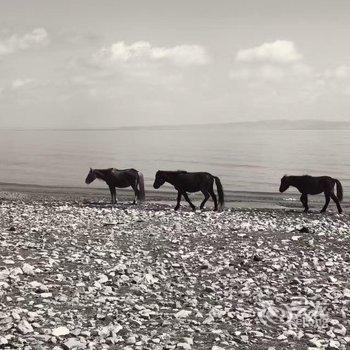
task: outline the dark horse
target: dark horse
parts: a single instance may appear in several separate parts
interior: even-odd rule
[[[136,204],[136,199],[143,200],[145,199],[145,194],[143,174],[135,169],[127,169],[121,170],[113,168],[103,169],[90,169],[90,170],[86,178],[85,183],[89,184],[96,179],[102,180],[106,182],[109,187],[111,195],[111,203],[114,204],[116,203],[116,187],[121,188],[125,188],[131,186],[134,191],[135,195],[134,199],[133,204]]]
[[[317,194],[324,193],[326,202],[321,211],[321,214],[325,212],[329,204],[331,198],[336,204],[339,213],[343,213],[340,204],[343,198],[343,190],[340,181],[331,177],[325,176],[318,177],[314,177],[307,175],[301,176],[284,176],[281,180],[279,191],[282,192],[286,191],[290,186],[296,187],[302,195],[301,194],[300,200],[304,207],[306,213],[309,209],[308,204],[308,194],[313,195]],[[337,195],[334,194],[334,187],[336,184]]]
[[[178,211],[182,195],[194,211],[195,207],[188,197],[187,192],[197,192],[201,191],[205,197],[200,206],[201,210],[211,195],[214,202],[214,210],[218,211],[218,201],[213,189],[214,180],[217,187],[220,208],[223,208],[224,204],[224,195],[222,186],[219,178],[205,172],[170,171],[163,171],[159,170],[156,174],[153,186],[156,190],[166,182],[172,184],[178,192],[177,200],[177,204],[174,209]]]

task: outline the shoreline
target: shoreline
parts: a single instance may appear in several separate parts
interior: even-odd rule
[[[28,200],[33,199],[57,199],[64,200],[104,202],[109,204],[110,196],[108,187],[96,187],[88,186],[84,187],[68,186],[57,186],[0,182],[0,198],[17,197]],[[292,192],[281,194],[280,193],[264,192],[235,191],[225,190],[225,208],[250,209],[302,209],[299,200],[300,195]],[[146,190],[146,202],[154,202],[160,204],[164,203],[174,205],[176,201],[176,190]],[[133,199],[133,191],[129,189],[117,189],[117,197],[121,202],[128,201]],[[324,199],[323,195],[309,196],[311,206],[311,210],[317,211],[317,209],[323,205]],[[202,199],[201,193],[191,193],[190,197],[197,206]],[[345,210],[350,207],[349,203],[343,202],[342,206]],[[211,198],[207,203],[207,208],[213,207]],[[188,205],[184,199],[181,200],[182,208]],[[330,203],[329,210],[334,211],[333,203]]]

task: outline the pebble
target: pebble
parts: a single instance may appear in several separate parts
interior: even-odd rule
[[[70,331],[67,327],[63,326],[59,326],[61,327],[58,327],[52,330],[52,335],[56,336],[57,337],[68,335],[70,332]]]
[[[121,204],[112,207],[104,204],[94,205],[61,201],[31,201],[26,202],[4,201],[0,204],[0,228],[8,234],[1,234],[0,245],[3,263],[0,267],[0,296],[2,301],[0,315],[0,345],[14,344],[19,349],[24,343],[28,348],[57,349],[106,349],[111,348],[140,350],[181,349],[225,349],[253,348],[260,344],[271,350],[271,340],[276,348],[291,349],[299,347],[319,349],[326,348],[345,350],[350,342],[348,333],[350,313],[347,307],[350,296],[348,281],[350,259],[348,254],[350,225],[347,215],[339,216],[311,214],[306,215],[296,212],[284,213],[274,210],[226,210],[220,213],[208,211],[193,213],[183,208],[175,213],[170,206],[146,203],[132,207]],[[313,317],[319,314],[323,316],[320,330],[313,324],[304,324],[290,317]],[[296,227],[306,227],[311,231],[296,235]],[[8,229],[12,224],[20,234],[9,234]]]

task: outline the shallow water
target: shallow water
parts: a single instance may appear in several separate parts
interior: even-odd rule
[[[240,130],[230,127],[215,127],[209,129],[199,128],[161,130],[153,129],[107,130],[63,130],[0,131],[0,181],[61,186],[84,186],[84,180],[89,167],[100,168],[112,167],[121,168],[135,167],[144,173],[147,186],[151,186],[157,169],[185,169],[191,171],[208,171],[220,177],[225,188],[229,190],[274,192],[278,189],[280,177],[284,174],[307,174],[320,175],[325,174],[339,178],[343,183],[346,189],[350,189],[350,130],[339,131],[319,130]],[[100,182],[93,186],[101,186]]]

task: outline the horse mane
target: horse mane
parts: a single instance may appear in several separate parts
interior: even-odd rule
[[[104,178],[102,177],[106,176],[107,173],[111,173],[113,169],[114,168],[109,168],[105,169],[92,169],[95,174],[96,174],[96,178],[99,180],[104,180]]]
[[[159,170],[157,171],[161,173],[172,174],[176,175],[179,174],[184,174],[188,173],[187,171],[183,170]]]

